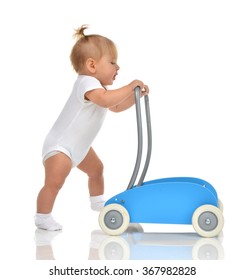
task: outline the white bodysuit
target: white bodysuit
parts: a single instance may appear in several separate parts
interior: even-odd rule
[[[85,93],[91,90],[103,87],[97,79],[91,76],[79,75],[75,83],[71,94],[58,118],[51,129],[46,138],[43,147],[43,151],[42,153],[44,161],[51,155],[61,152],[67,155],[72,161],[73,166],[76,166],[84,159],[88,152],[94,139],[99,131],[106,115],[107,109],[99,106],[85,99]]]

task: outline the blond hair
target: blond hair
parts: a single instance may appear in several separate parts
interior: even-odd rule
[[[81,71],[86,62],[88,58],[92,58],[98,60],[105,54],[110,54],[113,58],[117,60],[117,49],[113,41],[103,36],[95,34],[85,35],[84,32],[88,27],[87,25],[82,25],[81,27],[75,30],[74,36],[77,40],[75,44],[72,49],[70,57],[74,70],[78,73]]]

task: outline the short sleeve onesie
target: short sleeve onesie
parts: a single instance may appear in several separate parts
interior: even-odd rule
[[[44,159],[49,153],[58,152],[62,152],[71,158],[73,166],[76,166],[84,159],[88,152],[94,139],[99,131],[106,115],[107,109],[99,106],[85,99],[85,93],[93,89],[104,88],[96,78],[89,76],[79,75],[75,83],[71,94],[58,118],[49,132],[44,142],[42,155]]]

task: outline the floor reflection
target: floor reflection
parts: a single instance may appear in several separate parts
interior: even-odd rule
[[[36,253],[36,260],[55,260],[55,259],[52,246],[52,242],[56,236],[60,234],[63,231],[50,231],[39,229],[38,228],[35,232]]]
[[[145,233],[140,225],[135,224],[131,224],[127,231],[120,236],[109,236],[105,234],[100,230],[94,230],[91,234],[90,248],[88,254],[88,260],[224,260],[224,249],[222,245],[223,239],[223,234],[215,238],[203,238],[195,233]],[[36,249],[36,260],[55,260],[55,255],[52,246],[52,242],[56,236],[60,234],[62,231],[52,232],[38,229],[35,233]]]
[[[195,233],[144,233],[140,226],[141,225],[132,225],[133,229],[129,230],[120,236],[108,236],[99,230],[91,232],[91,240],[89,258],[91,260],[168,260],[224,260],[224,249],[222,245],[223,235],[216,238],[203,238]],[[138,229],[135,231],[135,226]]]

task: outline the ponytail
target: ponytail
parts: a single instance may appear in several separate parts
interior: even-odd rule
[[[74,30],[76,31],[75,32],[73,36],[77,41],[81,39],[82,38],[86,38],[86,34],[85,36],[84,32],[88,27],[88,25],[83,25],[79,28]]]

